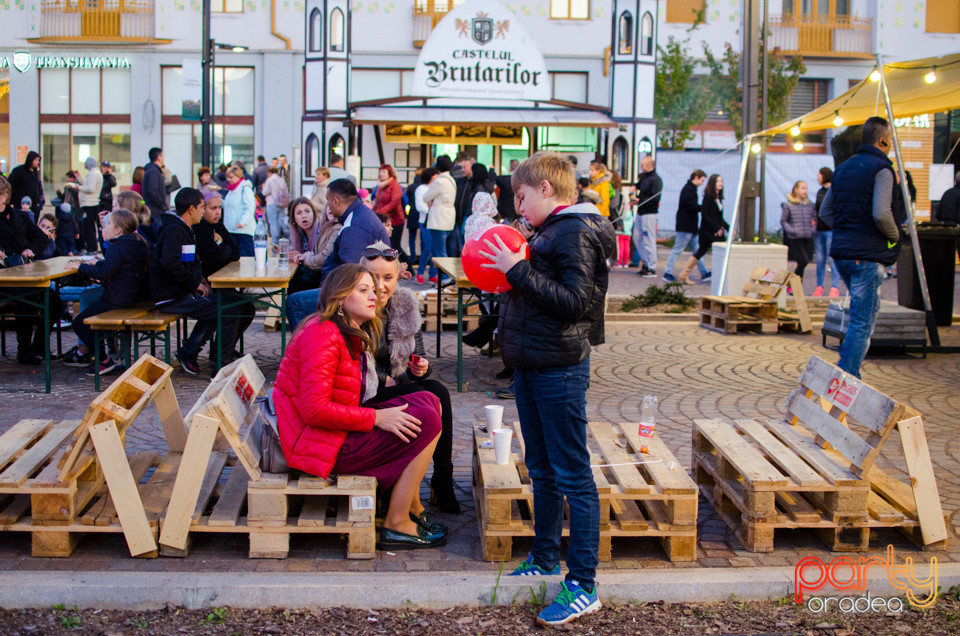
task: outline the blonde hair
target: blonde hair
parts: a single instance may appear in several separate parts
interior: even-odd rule
[[[123,191],[117,195],[117,203],[120,208],[124,208],[130,211],[134,214],[141,225],[149,225],[151,222],[151,214],[149,209],[142,200],[142,195],[133,191]]]
[[[790,193],[787,198],[790,203],[798,204],[802,204],[811,203],[808,195],[802,199],[798,198],[797,193],[800,184],[806,185],[806,181],[800,180],[794,183],[794,185]]]
[[[323,175],[325,179],[329,179],[331,175],[329,169],[325,167],[321,166],[316,169],[316,172],[318,172],[322,175]]]
[[[106,223],[108,219],[123,234],[132,234],[137,231],[139,223],[136,215],[130,210],[123,208],[117,208],[106,215],[103,222]]]
[[[543,151],[535,154],[522,162],[510,177],[512,186],[515,192],[523,185],[535,188],[543,181],[547,181],[554,189],[555,198],[568,203],[573,201],[576,195],[577,187],[575,169],[571,161],[565,156],[559,153]]]
[[[227,169],[225,174],[234,174],[240,177],[241,180],[245,178],[242,170],[236,165],[232,165]]]

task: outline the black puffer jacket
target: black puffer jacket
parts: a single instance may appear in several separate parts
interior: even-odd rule
[[[8,257],[19,254],[29,248],[37,255],[41,254],[47,246],[49,239],[30,218],[25,212],[15,208],[10,202],[0,214],[0,248]]]
[[[79,273],[101,282],[103,286],[102,301],[118,308],[127,308],[135,306],[139,301],[147,297],[147,288],[149,249],[147,242],[137,233],[122,235],[109,241],[104,260],[91,264],[84,263],[79,266]]]
[[[499,327],[504,364],[516,369],[545,368],[578,364],[590,353],[590,346],[604,343],[603,316],[609,275],[606,259],[612,254],[615,246],[615,234],[611,223],[594,205],[587,203],[569,207],[547,218],[530,240],[530,258],[517,264],[506,275],[513,289],[505,293],[502,300]]]

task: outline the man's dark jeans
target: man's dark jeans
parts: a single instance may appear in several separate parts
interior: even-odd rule
[[[217,303],[215,295],[205,297],[199,294],[189,294],[179,299],[156,305],[161,312],[182,314],[198,321],[187,340],[182,343],[180,349],[184,356],[195,361],[204,344],[215,333],[217,326]],[[236,316],[238,312],[236,308],[229,310],[224,310],[222,318],[222,332],[217,341],[221,349],[221,359],[225,364],[231,360],[238,321]],[[219,292],[214,289],[214,294]]]
[[[517,406],[526,449],[525,462],[534,487],[534,517],[536,534],[531,554],[535,563],[548,571],[559,563],[565,496],[570,507],[570,534],[567,554],[568,580],[575,580],[588,589],[593,589],[599,549],[599,496],[590,465],[590,457],[586,442],[586,391],[589,379],[589,356],[581,363],[569,366],[537,369],[516,370],[514,382]]]

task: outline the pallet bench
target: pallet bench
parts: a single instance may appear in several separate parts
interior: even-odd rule
[[[700,326],[727,334],[746,332],[775,333],[781,330],[809,333],[813,327],[800,278],[792,272],[756,267],[744,286],[742,295],[706,296],[701,297]],[[780,307],[781,296],[785,297],[792,294],[792,305],[790,309]]]
[[[250,434],[251,425],[259,408],[256,397],[265,393],[265,380],[250,355],[246,356],[221,369],[186,417],[190,427],[183,458],[167,508],[161,521],[160,550],[162,556],[187,556],[192,533],[241,533],[249,535],[249,558],[286,558],[291,534],[334,534],[347,536],[347,558],[366,559],[375,557],[376,530],[375,526],[376,478],[344,475],[326,480],[295,472],[288,474],[263,473],[259,467],[260,450]],[[228,457],[229,449],[236,454],[236,464]]]
[[[926,549],[944,549],[947,533],[920,414],[814,356],[810,359],[787,403],[785,417],[779,421],[737,420],[735,426],[716,420],[694,421],[692,456],[696,480],[702,492],[749,552],[772,552],[776,530],[804,528],[815,530],[832,551],[860,551],[868,549],[871,529],[895,527],[917,545]],[[876,459],[895,427],[900,433],[911,483],[900,482],[876,466]]]
[[[179,454],[186,440],[186,433],[170,380],[172,367],[150,356],[143,356],[94,400],[81,420],[68,420],[55,425],[47,420],[27,420],[20,422],[0,437],[0,530],[31,532],[33,556],[68,557],[83,535],[89,533],[123,533],[132,556],[156,556],[159,519],[173,485],[172,478],[179,466]],[[128,457],[124,448],[126,431],[150,403],[155,404],[171,452],[161,459],[154,453],[136,453]],[[152,473],[146,483],[141,483],[152,468]]]
[[[590,423],[588,427],[588,444],[600,501],[600,561],[610,561],[612,557],[612,539],[658,538],[669,560],[674,562],[691,561],[696,558],[696,525],[698,505],[697,486],[658,437],[639,437],[637,424]],[[533,517],[533,487],[523,460],[525,450],[520,425],[515,423],[513,441],[516,449],[509,465],[495,464],[494,449],[482,446],[493,437],[478,424],[474,429],[473,484],[484,561],[504,561],[512,559],[513,538],[534,536]],[[569,536],[569,512],[565,512],[563,536]],[[640,446],[648,446],[649,453],[640,454]]]
[[[435,290],[429,290],[419,294],[421,301],[422,331],[432,333],[436,332],[437,324],[437,299]],[[457,297],[456,292],[445,292],[442,297],[441,327],[456,329],[457,325]],[[479,305],[472,304],[464,307],[463,324],[463,329],[465,333],[477,328],[481,315]]]

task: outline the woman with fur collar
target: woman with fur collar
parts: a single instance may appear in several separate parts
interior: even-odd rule
[[[460,513],[460,506],[455,497],[452,474],[452,410],[449,392],[441,382],[429,378],[431,370],[425,356],[421,332],[422,319],[419,300],[411,290],[397,286],[399,278],[399,252],[380,240],[364,249],[360,264],[367,270],[379,277],[381,299],[385,311],[384,326],[380,344],[374,356],[379,383],[379,389],[374,401],[378,402],[418,391],[429,391],[439,399],[442,411],[442,430],[433,456],[434,470],[431,482],[431,501],[446,513]],[[419,362],[413,363],[411,355],[419,356]]]

